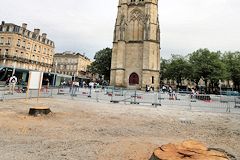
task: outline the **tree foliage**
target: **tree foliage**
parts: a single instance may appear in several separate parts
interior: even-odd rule
[[[189,56],[189,60],[193,70],[192,75],[192,76],[195,80],[195,82],[199,81],[201,78],[205,83],[206,88],[209,81],[212,85],[212,87],[218,86],[219,80],[224,80],[226,77],[226,68],[224,63],[222,62],[221,57],[221,53],[219,52],[211,52],[207,49],[200,49],[194,52]]]
[[[223,58],[222,59],[226,66],[227,72],[226,80],[232,80],[235,86],[235,90],[238,86],[238,90],[240,90],[240,52],[227,52],[223,54]]]
[[[163,84],[163,80],[168,79],[169,79],[169,76],[167,72],[168,72],[169,64],[169,60],[168,60],[161,58],[160,65],[161,65],[160,70],[161,75],[160,79],[162,84]]]
[[[167,77],[173,80],[177,80],[175,81],[179,84],[177,85],[182,85],[182,81],[189,78],[190,76],[191,68],[189,63],[185,57],[178,55],[172,55],[172,57],[167,67],[166,72]]]
[[[179,84],[177,85],[182,85],[182,80],[189,80],[193,82],[198,86],[200,80],[203,80],[205,83],[206,91],[210,92],[214,92],[218,89],[219,85],[219,80],[224,81],[228,80],[234,83],[236,89],[240,90],[240,52],[229,52],[223,53],[219,52],[213,52],[207,49],[200,49],[196,51],[188,55],[189,56],[172,55],[171,59],[167,60],[168,59],[161,59],[161,82],[165,79],[174,80]]]
[[[88,69],[91,73],[98,74],[103,76],[104,74],[105,80],[109,80],[110,78],[111,65],[112,49],[108,48],[104,48],[106,49],[101,50],[96,53],[94,57],[95,61],[88,67]]]

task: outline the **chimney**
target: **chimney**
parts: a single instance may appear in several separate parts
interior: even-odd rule
[[[26,23],[22,23],[22,28],[27,29],[27,24]]]
[[[40,33],[40,29],[34,29],[34,33],[37,35],[41,34]]]
[[[4,22],[3,20],[1,25],[5,25],[5,20]]]
[[[42,37],[46,39],[47,38],[47,34],[46,33],[42,33]]]

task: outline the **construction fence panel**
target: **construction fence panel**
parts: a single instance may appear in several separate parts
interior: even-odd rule
[[[45,98],[52,97],[53,93],[53,89],[48,87],[47,88],[43,86],[44,87],[40,90],[28,90],[27,92],[27,86],[19,85],[17,85],[13,88],[9,86],[1,86],[0,89],[0,94],[1,100],[9,100],[18,99],[35,98]]]
[[[212,95],[207,95],[205,94],[203,95],[199,95],[192,97],[191,104],[191,110],[200,111],[220,112],[225,112],[229,113],[231,112],[238,113],[239,111],[240,110],[236,110],[234,104],[235,97],[233,96]]]

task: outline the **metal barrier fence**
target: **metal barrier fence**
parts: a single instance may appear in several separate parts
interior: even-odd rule
[[[73,86],[69,87],[61,87],[55,88],[44,86],[40,93],[39,97],[42,98],[46,97],[69,98],[79,100],[84,100],[99,102],[106,102],[126,104],[144,105],[156,107],[160,107],[168,109],[176,109],[196,111],[216,112],[220,112],[224,113],[228,112],[240,114],[240,97],[235,96],[219,95],[208,95],[204,94],[194,95],[187,93],[177,93],[151,92],[147,92],[136,90],[129,90],[121,88],[108,87],[90,88],[82,88]],[[27,94],[23,89],[21,93],[18,88],[20,86],[16,86],[14,94],[9,94],[9,87],[0,87],[0,100],[13,99],[26,98]],[[30,90],[28,98],[37,98],[39,94],[37,90]]]
[[[0,86],[0,100],[2,101],[6,100],[19,99],[26,99],[35,98],[45,98],[52,97],[54,93],[54,88],[46,87],[48,86],[43,86],[39,93],[39,90],[29,90],[29,92],[27,92],[27,86],[17,85],[15,87],[7,86]]]
[[[128,90],[126,89],[109,87],[105,88],[98,88],[94,89],[86,88],[75,88],[71,89],[71,88],[62,88],[58,89],[58,95],[70,96],[73,98],[80,99],[84,98],[90,100],[100,102],[98,101],[103,101],[115,103],[129,104],[146,105],[155,107],[160,106],[170,109],[177,109],[197,111],[221,112],[229,112],[240,113],[240,97],[229,96],[223,95],[222,96],[218,95],[205,95],[207,94],[192,95],[188,93],[177,93],[151,92],[147,92],[136,90]]]

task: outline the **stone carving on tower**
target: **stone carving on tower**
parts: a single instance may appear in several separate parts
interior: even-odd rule
[[[148,40],[149,39],[150,25],[150,15],[146,15],[145,18],[145,29],[144,27],[145,31],[145,35],[144,40]]]
[[[159,87],[160,71],[160,33],[158,15],[158,0],[119,0],[118,13],[117,17],[114,31],[113,46],[112,58],[111,71],[111,77],[110,84],[115,86],[131,88],[144,89],[146,85],[154,87],[155,89]]]
[[[120,27],[120,40],[125,40],[125,24],[126,26],[125,20],[125,16],[123,15],[121,16]]]

